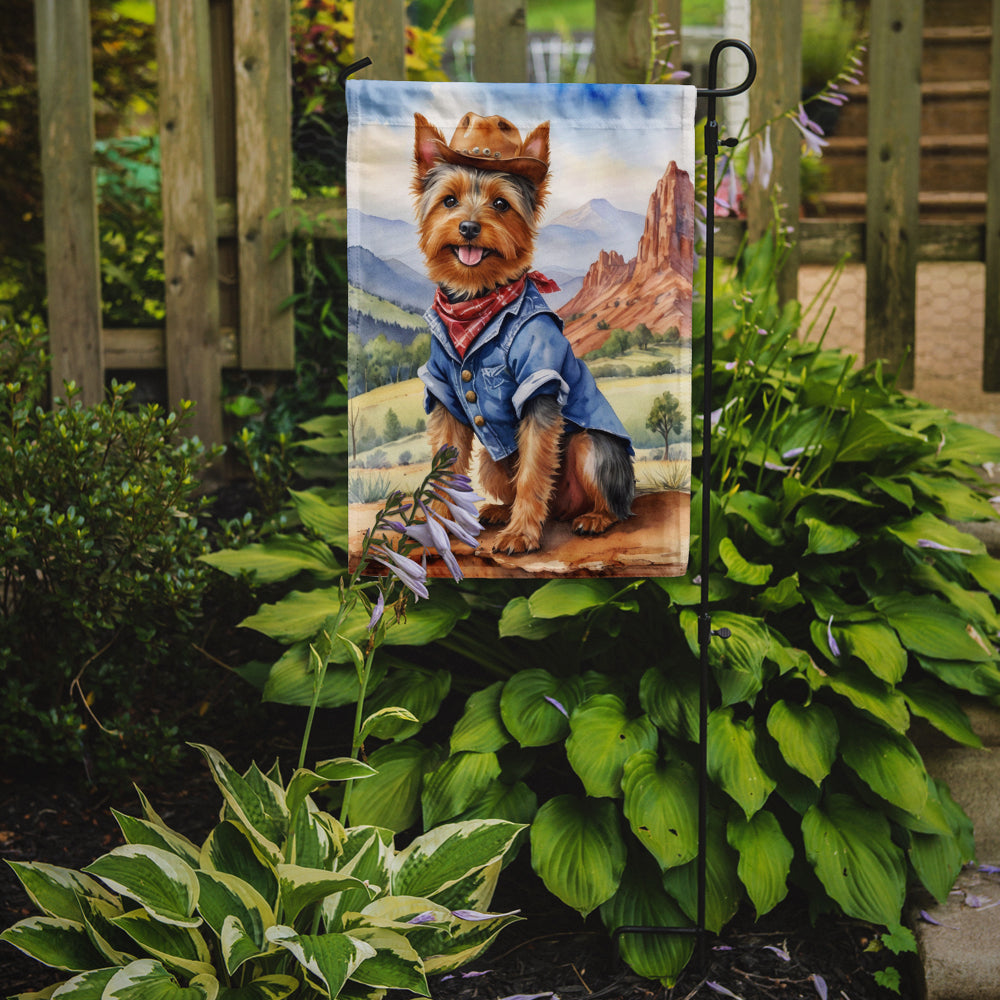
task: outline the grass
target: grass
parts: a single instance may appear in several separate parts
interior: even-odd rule
[[[594,0],[528,0],[526,6],[527,26],[529,31],[561,33],[594,30]],[[725,0],[684,0],[682,7],[684,25],[722,25]]]

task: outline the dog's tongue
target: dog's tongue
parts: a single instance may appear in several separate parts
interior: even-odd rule
[[[458,255],[461,262],[468,266],[475,266],[480,262],[484,254],[483,248],[466,245],[463,245],[458,248]]]

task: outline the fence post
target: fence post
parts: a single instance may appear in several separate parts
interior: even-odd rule
[[[527,38],[524,0],[474,0],[475,77],[478,82],[524,82],[527,78]]]
[[[801,97],[802,4],[797,0],[761,0],[751,5],[751,40],[761,72],[749,93],[750,133],[777,117],[771,128],[774,167],[767,188],[762,188],[757,177],[747,193],[748,234],[751,241],[761,238],[775,219],[773,204],[778,203],[779,225],[792,230],[792,243],[782,269],[776,278],[780,301],[794,300],[798,294],[798,273],[801,256],[799,214],[801,196],[800,169],[802,137],[795,125],[782,115],[799,104]],[[740,123],[735,121],[727,131],[734,134]]]
[[[355,4],[355,56],[359,59],[366,56],[372,59],[373,66],[358,73],[380,80],[402,80],[406,79],[405,60],[405,0],[363,0]]]
[[[990,89],[986,232],[985,258],[986,262],[986,287],[983,362],[983,391],[1000,392],[1000,0],[993,0],[992,11],[991,74]]]
[[[595,45],[594,58],[597,83],[644,83],[647,77],[650,46],[649,17],[653,0],[595,0]]]
[[[162,190],[164,225],[164,266],[166,282],[166,349],[168,400],[172,405],[185,398],[198,403],[191,430],[204,441],[218,444],[223,438],[220,382],[218,265],[209,16],[207,0],[158,0],[156,25],[159,84]]]
[[[916,276],[919,217],[919,182],[923,0],[872,0],[870,14],[869,93],[866,235],[866,308],[865,361],[884,359],[900,371],[899,387],[913,387],[915,364]]]
[[[80,400],[88,406],[102,401],[104,390],[97,199],[94,160],[93,86],[89,0],[35,0],[41,153],[44,187],[44,221],[48,308],[49,346],[52,357],[51,384],[53,395],[62,395],[63,382],[73,380],[81,388]]]
[[[237,234],[239,254],[239,355],[242,369],[294,369],[294,317],[290,308],[281,306],[294,291],[289,216],[292,162],[289,122],[291,117],[290,8],[287,0],[268,0],[258,3],[235,3],[233,9],[233,26],[236,99]],[[284,241],[285,245],[276,255],[275,250]]]

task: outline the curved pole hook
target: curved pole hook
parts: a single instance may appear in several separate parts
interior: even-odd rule
[[[698,96],[711,98],[734,96],[747,91],[755,80],[757,69],[756,57],[750,45],[739,39],[723,39],[714,46],[710,55],[709,64],[709,87],[697,90]],[[718,61],[721,54],[726,48],[736,48],[743,52],[749,65],[747,75],[742,83],[734,87],[717,89]]]

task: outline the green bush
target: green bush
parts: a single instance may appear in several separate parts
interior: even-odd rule
[[[46,367],[40,324],[0,323],[0,547],[0,669],[3,675],[0,737],[5,759],[63,764],[83,758],[93,774],[112,772],[144,757],[150,765],[175,751],[176,735],[166,714],[158,714],[153,679],[165,685],[191,662],[188,639],[196,626],[207,576],[197,557],[207,550],[206,532],[197,519],[205,504],[193,498],[208,455],[202,444],[184,434],[188,404],[178,414],[165,414],[156,406],[129,408],[130,387],[113,384],[104,403],[84,407],[74,386],[49,409],[43,407]]]

